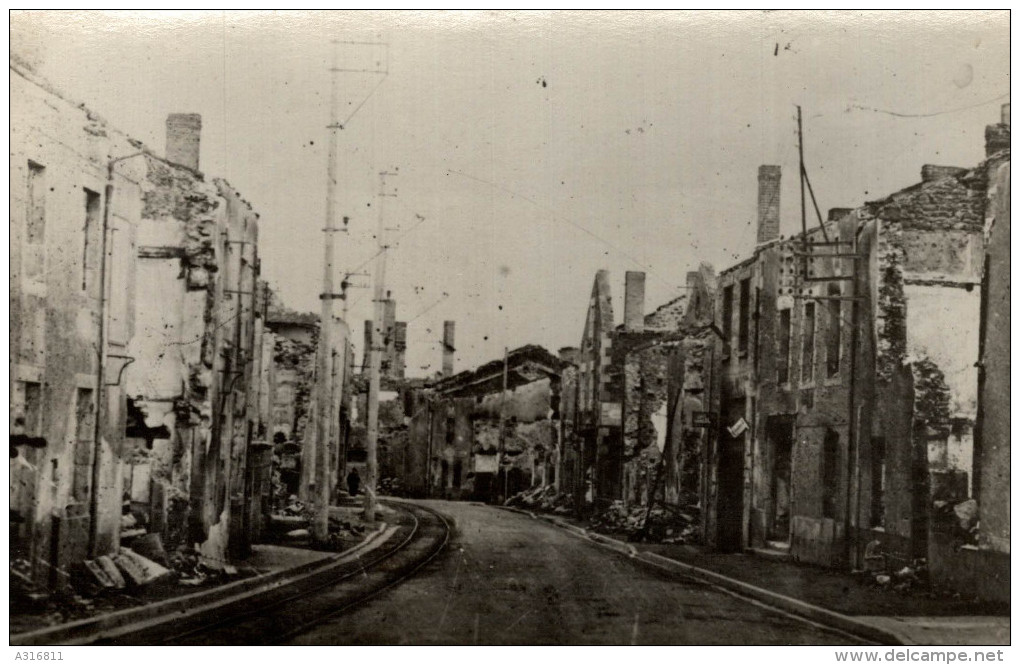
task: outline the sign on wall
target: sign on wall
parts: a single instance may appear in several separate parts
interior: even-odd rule
[[[497,456],[494,454],[490,455],[474,454],[474,473],[496,473],[498,469]]]

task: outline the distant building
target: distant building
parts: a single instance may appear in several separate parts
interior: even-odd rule
[[[533,486],[555,484],[560,444],[560,373],[568,364],[539,346],[529,345],[510,351],[506,360],[506,395],[503,390],[504,359],[494,360],[474,370],[465,371],[437,381],[415,397],[409,418],[408,447],[414,458],[426,464],[408,469],[417,477],[405,484],[421,489],[420,471],[425,471],[425,494],[436,498],[471,499],[482,501],[499,501]]]

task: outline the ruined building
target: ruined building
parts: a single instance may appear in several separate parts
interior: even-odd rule
[[[575,496],[576,505],[602,509],[610,502],[621,499],[625,506],[647,504],[653,490],[664,490],[669,473],[663,470],[669,424],[670,357],[685,335],[683,322],[687,319],[691,295],[685,293],[646,315],[644,311],[645,273],[630,271],[625,274],[623,325],[615,326],[608,272],[603,270],[596,274],[580,348],[570,352],[577,364],[576,379],[567,388],[572,399],[570,433],[565,438],[563,460],[570,460],[570,476],[562,481]],[[694,273],[688,288],[697,293],[712,286],[700,279],[701,273]],[[667,451],[672,455],[679,449],[671,445]]]
[[[505,362],[507,391],[504,395],[504,359],[494,360],[474,370],[462,372],[438,381],[419,394],[410,413],[408,446],[416,459],[426,463],[413,469],[415,473],[425,472],[427,496],[485,501],[500,501],[532,486],[554,484],[558,465],[560,422],[560,373],[567,364],[541,347],[530,345],[509,351]]]
[[[133,420],[128,425],[134,452],[129,490],[134,503],[147,504],[150,530],[161,534],[167,549],[199,543],[205,557],[222,560],[245,553],[250,544],[248,522],[258,519],[258,511],[252,512],[247,491],[257,473],[261,489],[268,474],[268,414],[261,414],[259,400],[266,301],[264,284],[259,280],[258,215],[226,181],[205,179],[198,166],[201,120],[193,114],[173,114],[167,119],[167,154],[183,161],[179,164],[148,154],[141,159],[142,211],[137,233],[135,289],[147,297],[138,299],[135,334],[128,352],[135,360],[124,375]]]
[[[986,128],[987,161],[983,166],[987,183],[984,211],[984,245],[981,287],[977,374],[977,404],[974,431],[970,501],[953,502],[960,497],[932,496],[935,511],[928,550],[930,577],[935,584],[953,591],[993,601],[1009,602],[1010,576],[1010,173],[1010,140],[1009,103],[1003,106],[1001,122]]]
[[[291,496],[297,496],[300,492],[302,468],[302,442],[309,425],[309,415],[315,365],[315,356],[318,340],[319,317],[315,314],[294,312],[273,297],[269,305],[266,326],[272,341],[272,367],[274,374],[274,389],[270,406],[270,439],[273,445],[274,466],[273,471],[274,492],[273,503],[278,506],[286,503]]]
[[[10,488],[12,569],[35,585],[57,587],[68,583],[74,564],[87,558],[117,552],[120,541],[121,487],[120,472],[125,456],[126,397],[123,370],[130,360],[127,350],[134,333],[134,266],[135,238],[142,207],[141,187],[143,160],[129,158],[143,149],[83,106],[66,99],[13,57],[10,62],[11,107],[10,148],[10,337],[9,374],[11,439]]]
[[[720,549],[764,548],[821,565],[862,567],[870,557],[895,567],[927,555],[933,501],[958,502],[975,491],[975,430],[978,414],[978,368],[986,222],[997,199],[989,193],[993,170],[1008,162],[1008,138],[1005,147],[989,144],[989,160],[973,169],[924,166],[920,183],[858,208],[831,210],[825,223],[787,240],[779,236],[778,166],[763,166],[759,171],[758,246],[750,258],[720,273],[715,322],[722,333],[713,350],[711,409],[719,419],[708,455],[703,501],[706,507],[706,538]]]
[[[258,534],[269,472],[268,407],[272,390],[264,331],[266,287],[259,278],[258,215],[226,181],[205,178],[198,167],[201,119],[194,114],[173,114],[167,120],[167,159],[115,130],[82,106],[68,101],[12,58],[11,416],[13,428],[11,474],[12,518],[16,525],[11,552],[21,575],[39,585],[62,587],[84,560],[115,553],[141,535],[160,536],[166,549],[197,546],[212,566],[244,553]]]

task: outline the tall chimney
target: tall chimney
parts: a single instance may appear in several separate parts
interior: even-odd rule
[[[454,359],[455,321],[444,321],[443,336],[442,373],[444,377],[452,376],[454,368]]]
[[[780,189],[781,167],[777,165],[760,165],[758,171],[758,199],[757,240],[758,244],[770,242],[779,238],[780,222]]]
[[[626,331],[640,332],[644,330],[645,273],[638,271],[627,271],[625,275],[624,327]]]
[[[1010,112],[1009,103],[1002,105],[1000,113],[1000,123],[986,126],[985,135],[985,146],[986,158],[996,153],[1010,148]]]
[[[168,116],[166,122],[166,137],[165,156],[168,161],[185,166],[196,171],[199,170],[200,139],[202,124],[201,115],[194,113],[173,113]]]

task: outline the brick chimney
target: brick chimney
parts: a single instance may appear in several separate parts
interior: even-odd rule
[[[853,210],[850,208],[840,208],[829,208],[827,215],[827,221],[830,222],[838,221],[850,214]]]
[[[201,115],[193,113],[173,113],[168,116],[166,122],[166,137],[165,156],[168,161],[187,167],[196,171],[199,170],[200,141],[202,124]]]
[[[454,368],[454,355],[455,349],[454,345],[455,335],[455,321],[444,321],[443,336],[442,373],[444,377],[452,376]]]
[[[638,332],[644,331],[645,272],[636,271],[627,271],[625,275],[624,327],[625,331]]]
[[[574,364],[580,364],[579,359],[580,351],[577,347],[568,346],[558,349],[558,355],[560,360]]]
[[[986,157],[990,156],[996,153],[1010,148],[1010,106],[1008,103],[1002,105],[1000,113],[1000,123],[986,126],[985,135],[985,147]]]
[[[758,171],[757,243],[762,244],[779,238],[780,222],[780,189],[781,167],[777,165],[760,165]]]

